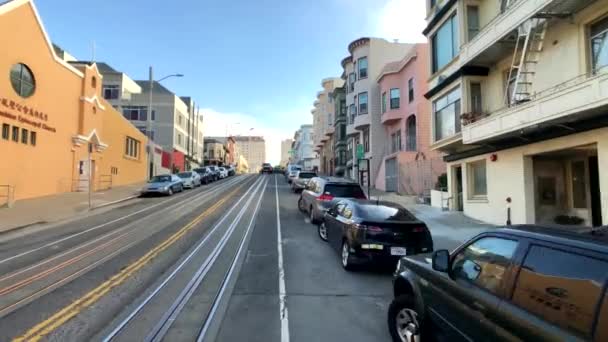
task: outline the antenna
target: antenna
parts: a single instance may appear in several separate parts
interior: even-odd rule
[[[94,40],[92,43],[92,60],[90,61],[95,62],[96,58],[96,45]]]

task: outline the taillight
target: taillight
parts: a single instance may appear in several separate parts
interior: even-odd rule
[[[360,224],[355,224],[354,226],[359,229],[360,229],[373,232],[381,232],[384,230],[380,227],[376,226],[371,226]]]
[[[412,229],[412,232],[425,232],[425,228],[423,227],[416,227]]]
[[[334,197],[332,195],[328,194],[324,194],[320,195],[317,199],[317,200],[322,201],[329,201],[333,200]]]

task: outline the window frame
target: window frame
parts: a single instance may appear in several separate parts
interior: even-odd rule
[[[387,101],[386,91],[384,91],[381,95],[381,109],[383,114],[387,112],[387,104],[386,99]]]
[[[479,5],[475,4],[467,4],[465,8],[466,16],[467,41],[468,42],[469,42],[478,35],[481,30],[480,21],[479,22],[480,16],[480,10]],[[470,19],[471,9],[476,9],[477,15],[477,27],[471,27],[471,17]]]
[[[355,72],[350,72],[348,78],[348,87],[349,93],[355,92],[354,91],[354,85],[356,81],[356,76]]]
[[[431,102],[432,125],[433,133],[433,141],[438,142],[443,140],[448,139],[458,134],[462,131],[462,125],[460,116],[462,113],[462,85],[458,85],[445,92],[440,96]],[[454,134],[447,136],[438,137],[439,131],[437,128],[437,123],[440,121],[436,119],[438,113],[452,105],[456,106],[456,103],[458,103],[458,113],[456,113],[456,107],[454,110],[455,113],[454,118]],[[449,102],[450,95],[455,94],[456,92],[460,93],[457,100]],[[445,98],[445,103],[439,108],[439,103]]]
[[[118,85],[102,85],[102,96],[107,100],[116,100],[120,98],[120,86]],[[109,91],[110,96],[106,98],[106,92]],[[116,93],[114,98],[114,93]]]
[[[28,145],[29,143],[29,130],[25,128],[21,128],[21,133],[20,142],[25,145]]]
[[[31,68],[27,65],[21,62],[17,62],[11,66],[9,73],[9,78],[13,91],[22,98],[28,98],[32,96],[36,93],[36,78]],[[19,75],[17,79],[12,72],[16,71],[15,68],[19,68]],[[31,87],[30,92],[26,92],[24,89],[24,84]],[[24,79],[24,72],[28,74],[31,81]]]
[[[37,142],[37,132],[35,131],[30,131],[30,145],[32,146],[36,146]]]
[[[589,59],[590,65],[589,70],[594,74],[598,72],[598,70],[608,66],[608,63],[598,68],[597,65],[596,56],[594,55],[593,42],[594,39],[602,35],[608,35],[608,16],[605,16],[587,25],[587,33],[586,42],[589,47]],[[604,28],[595,33],[593,31],[594,26],[599,26]],[[608,37],[605,38],[608,40]]]
[[[369,127],[367,127],[362,130],[362,137],[364,149],[365,154],[366,153],[370,152],[370,131]]]
[[[414,90],[414,79],[412,76],[409,80],[408,78],[408,103],[412,103],[414,100],[415,93]]]
[[[11,140],[14,142],[18,143],[19,141],[19,137],[20,127],[16,126],[12,126],[11,129]]]
[[[433,75],[437,73],[447,66],[459,55],[460,49],[460,42],[458,16],[458,11],[456,10],[443,22],[433,34],[430,39],[431,45],[431,74]],[[439,44],[437,42],[437,36],[440,30],[448,23],[451,25],[450,31],[451,35],[451,58],[444,64],[440,66],[439,65],[437,57],[437,48]],[[454,33],[454,28],[457,30]]]
[[[487,200],[488,192],[488,177],[487,162],[485,158],[466,163],[467,183],[467,195],[469,201],[482,200]],[[474,176],[475,178],[473,167],[477,165],[482,164],[484,165],[485,183],[485,190],[486,188],[485,194],[478,194],[474,192],[475,185]]]
[[[129,136],[126,136],[125,141],[125,149],[124,153],[127,158],[135,159],[139,159],[141,155],[141,142],[138,140]]]
[[[358,115],[361,115],[368,114],[369,110],[369,99],[368,92],[360,92],[357,97],[358,111]],[[362,97],[366,98],[365,99],[365,103],[362,103],[361,100]],[[363,110],[362,105],[365,105],[365,111]]]
[[[389,93],[389,107],[391,110],[400,108],[400,88],[390,88]],[[393,97],[393,91],[395,91],[395,89],[398,93],[398,95],[397,97]],[[393,103],[393,100],[396,100],[396,104]]]
[[[3,123],[2,126],[2,131],[1,136],[3,140],[7,140],[7,141],[11,140],[11,129],[9,124]]]
[[[368,76],[368,61],[367,56],[362,57],[358,58],[357,63],[357,70],[358,78],[359,80],[364,79],[366,79]],[[361,61],[365,61],[365,67],[363,70],[361,67]],[[364,75],[362,75],[362,70],[364,71]]]
[[[417,151],[418,146],[417,142],[418,132],[417,122],[417,118],[415,114],[412,114],[406,118],[405,126],[406,136],[406,146],[405,150],[408,151],[413,152]],[[412,134],[410,124],[413,121],[413,137]]]

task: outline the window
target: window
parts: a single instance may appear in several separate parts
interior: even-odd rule
[[[400,106],[400,89],[398,88],[393,88],[391,89],[390,90],[390,109],[398,109]]]
[[[364,93],[359,93],[358,97],[359,109],[359,114],[367,114],[368,112],[368,96],[367,92],[362,92]]]
[[[24,98],[30,97],[34,93],[35,89],[35,80],[32,72],[29,67],[21,63],[13,65],[10,71],[10,76],[11,84],[16,93],[20,96]]]
[[[127,137],[126,139],[125,154],[130,157],[135,158],[139,158],[139,156],[140,142],[137,140],[130,137]]]
[[[601,298],[603,287],[608,275],[608,263],[596,259],[543,246],[531,245],[519,273],[512,299],[514,304],[556,325],[586,338],[591,337],[591,332],[595,316],[595,310]]]
[[[342,116],[346,116],[347,110],[346,106],[346,102],[345,100],[341,100],[340,103],[340,115]]]
[[[92,88],[96,88],[97,86],[97,79],[94,75],[91,79],[91,84]]]
[[[355,73],[350,73],[349,76],[349,92],[354,92],[354,88],[355,78]]]
[[[382,94],[381,103],[381,107],[382,113],[386,113],[387,108],[386,103],[386,92],[383,92]]]
[[[142,133],[152,140],[154,140],[155,137],[154,130],[152,130],[150,131],[150,135],[148,135],[148,131],[147,131],[146,127],[137,127]]]
[[[183,119],[181,115],[179,113],[178,115],[178,125],[181,126],[182,126],[183,122]]]
[[[353,104],[352,104],[350,106],[350,118],[349,123],[353,125],[355,117],[357,114],[356,106]]]
[[[147,121],[147,111],[148,113],[147,107],[143,106],[123,106],[123,115],[126,119],[136,121]],[[155,120],[155,112],[153,109],[152,114],[152,120]]]
[[[181,133],[178,133],[177,135],[178,145],[181,146],[182,144],[182,137]]]
[[[572,188],[572,192],[573,208],[587,208],[587,204],[586,193],[587,192],[586,181],[585,162],[581,160],[582,161],[573,161],[571,164]]]
[[[37,133],[33,131],[31,131],[30,134],[30,143],[32,146],[36,146],[37,140]]]
[[[590,30],[590,42],[592,58],[592,70],[595,72],[608,64],[608,18],[607,18],[600,21],[595,24],[591,25]]]
[[[340,131],[340,138],[338,139],[342,140],[345,139],[346,135],[346,125],[344,124],[340,124],[339,133]]]
[[[470,163],[468,164],[469,176],[469,198],[482,197],[486,197],[487,195],[486,165],[486,160],[481,160],[476,162]]]
[[[401,131],[399,130],[391,134],[391,153],[395,153],[401,150]]]
[[[369,152],[370,150],[370,141],[369,132],[369,128],[365,128],[363,131],[363,140],[364,150],[365,152]]]
[[[417,149],[417,143],[416,120],[416,116],[414,115],[409,115],[411,116],[407,119],[406,126],[407,130],[406,137],[406,151],[416,151]]]
[[[479,6],[467,6],[467,15],[468,41],[470,41],[478,34],[480,30],[479,13]]]
[[[431,38],[432,48],[432,71],[435,73],[453,60],[458,53],[459,47],[457,15],[454,15],[445,21],[443,24]]]
[[[14,142],[18,142],[19,140],[19,127],[12,126],[12,139]]]
[[[516,250],[518,244],[516,241],[493,237],[484,237],[470,244],[455,256],[452,267],[452,273],[455,279],[468,282],[485,289],[496,295],[500,294],[504,274],[507,269]]]
[[[118,99],[120,90],[118,85],[103,85],[102,90],[103,95],[104,99],[111,100]]]
[[[329,113],[328,112],[327,117],[328,126],[331,127],[333,126],[332,115],[333,114]]]
[[[454,135],[461,131],[460,108],[460,102],[461,96],[460,89],[459,87],[433,102],[433,108],[435,123],[435,141],[438,141]]]
[[[414,82],[413,78],[410,78],[408,81],[408,101],[409,103],[413,102],[414,98]]]
[[[3,124],[2,127],[2,139],[7,140],[9,140],[10,132],[10,125],[6,124]]]
[[[470,83],[470,96],[471,108],[471,112],[476,113],[482,113],[482,103],[481,84],[478,82],[474,82]]]
[[[21,130],[21,142],[24,144],[28,144],[29,132],[27,129],[23,128]]]
[[[367,72],[368,66],[367,57],[361,57],[363,58],[359,58],[358,61],[357,66],[358,64],[359,79],[367,78]]]

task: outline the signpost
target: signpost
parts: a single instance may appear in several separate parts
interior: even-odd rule
[[[356,158],[359,160],[364,159],[364,146],[362,144],[358,144],[356,148]]]

